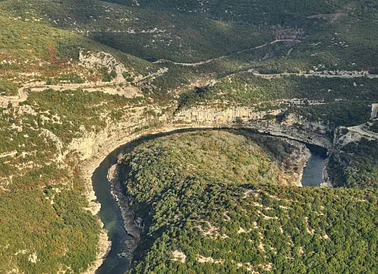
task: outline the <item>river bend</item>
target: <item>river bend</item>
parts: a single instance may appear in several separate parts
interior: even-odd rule
[[[143,137],[121,146],[108,155],[93,174],[92,179],[93,186],[97,199],[101,204],[101,208],[99,215],[104,224],[104,228],[108,231],[108,235],[109,239],[112,243],[111,249],[100,268],[96,272],[96,274],[123,274],[129,269],[131,261],[132,255],[128,246],[132,245],[134,240],[132,236],[128,234],[124,227],[124,223],[121,211],[118,204],[112,195],[111,190],[111,184],[108,179],[108,170],[117,163],[118,155],[131,152],[135,147],[144,142],[173,134],[199,130],[201,129],[186,129],[165,133],[161,133]],[[316,146],[306,144],[311,152],[311,156],[304,170],[302,181],[302,186],[319,186],[324,181],[322,176],[326,154],[326,150]]]

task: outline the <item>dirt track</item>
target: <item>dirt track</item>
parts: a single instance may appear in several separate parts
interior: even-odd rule
[[[180,66],[189,67],[194,67],[199,66],[210,63],[214,61],[223,59],[227,57],[229,57],[236,54],[237,55],[245,52],[254,50],[262,48],[281,42],[293,42],[298,43],[302,42],[300,40],[290,39],[278,39],[268,43],[266,43],[262,45],[246,49],[226,55],[221,56],[198,62],[194,63],[187,63],[175,62],[171,60],[163,59],[158,59],[160,60],[154,62],[155,64],[159,64],[168,63]]]
[[[139,89],[124,83],[125,82],[100,82],[77,84],[48,85],[43,82],[34,82],[26,84],[19,89],[17,96],[0,96],[0,105],[5,106],[9,104],[9,103],[16,104],[26,101],[30,92],[39,92],[43,91],[47,89],[51,89],[57,91],[71,90],[82,89],[88,92],[102,91],[102,92],[110,94],[118,94],[118,95],[130,98],[141,95]]]

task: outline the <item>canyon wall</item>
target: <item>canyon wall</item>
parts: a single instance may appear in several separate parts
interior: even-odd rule
[[[156,117],[147,117],[144,115],[146,108],[129,109],[130,113],[126,113],[123,119],[119,123],[109,119],[105,128],[98,133],[89,132],[83,126],[81,129],[82,133],[80,138],[75,138],[71,143],[67,150],[63,154],[65,158],[68,155],[75,154],[81,165],[82,177],[86,180],[87,196],[90,206],[89,210],[94,214],[98,213],[100,207],[92,187],[91,177],[94,171],[106,157],[113,151],[122,145],[147,135],[168,132],[182,129],[199,128],[209,129],[212,128],[240,128],[253,129],[261,133],[290,139],[323,147],[330,151],[332,148],[332,143],[326,127],[317,123],[308,123],[293,115],[289,115],[282,123],[278,123],[275,118],[267,119],[267,116],[274,117],[280,114],[281,110],[276,110],[268,112],[258,111],[245,107],[218,108],[212,107],[196,107],[180,111],[174,114],[161,114],[162,112],[159,108],[150,106],[151,109],[160,114]],[[90,269],[97,269],[101,264],[103,259],[106,255],[110,243],[103,239],[97,259]],[[301,174],[298,174],[298,183],[300,180]],[[307,160],[309,155],[303,155]],[[106,235],[103,231],[102,236]]]
[[[120,122],[116,122],[109,120],[106,127],[100,132],[96,134],[88,132],[83,128],[83,137],[74,139],[68,149],[64,154],[75,153],[81,161],[83,176],[87,181],[88,190],[91,195],[89,195],[91,201],[96,200],[91,187],[91,183],[90,179],[92,174],[97,167],[107,155],[120,146],[144,136],[159,133],[169,132],[176,130],[194,128],[202,128],[206,129],[215,128],[243,128],[256,130],[257,132],[274,136],[287,138],[293,140],[319,146],[331,151],[333,146],[330,135],[326,127],[318,123],[311,123],[304,121],[290,114],[284,122],[279,123],[274,119],[266,119],[267,115],[277,115],[282,111],[276,110],[269,112],[255,111],[246,107],[233,107],[224,109],[212,107],[195,107],[180,111],[172,115],[166,114],[162,115],[158,118],[154,117],[143,117],[143,110],[132,110],[132,115],[125,118]],[[98,205],[92,203],[93,212],[98,212]],[[155,108],[156,113],[160,110]]]
[[[378,104],[372,104],[372,106],[371,119],[375,119],[378,118]]]
[[[187,127],[234,128],[241,128],[254,129],[260,133],[268,134],[274,136],[282,137],[326,148],[327,150],[331,150],[332,146],[330,131],[328,128],[320,123],[311,123],[304,120],[294,114],[289,114],[282,122],[278,122],[276,117],[283,113],[281,110],[266,111],[254,111],[253,109],[245,107],[233,107],[225,109],[210,107],[195,107],[178,112],[172,119],[172,124],[179,127]]]

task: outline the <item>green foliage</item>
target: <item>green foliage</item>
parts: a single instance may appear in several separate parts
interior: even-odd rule
[[[127,68],[126,80],[143,89],[145,95],[162,104],[172,99],[172,91],[181,91],[184,85],[216,79],[215,87],[201,87],[184,93],[180,98],[180,107],[217,102],[223,105],[258,105],[258,109],[283,108],[314,121],[325,121],[332,127],[362,123],[367,119],[371,101],[377,101],[377,79],[333,79],[290,77],[268,80],[257,78],[245,71],[252,70],[262,73],[303,72],[333,70],[366,70],[376,74],[378,70],[377,2],[372,0],[270,1],[255,0],[195,1],[138,0],[139,6],[130,0],[94,1],[0,0],[0,95],[14,95],[20,83],[31,80],[48,80],[48,85],[62,82],[81,83],[91,76],[109,82],[116,77],[115,72],[106,69],[90,73],[77,64],[80,49],[96,52],[105,51],[116,57]],[[293,148],[283,144],[272,145],[270,141],[261,140],[261,148],[251,139],[232,135],[190,134],[183,137],[143,145],[127,158],[125,173],[130,176],[127,186],[139,215],[143,217],[148,229],[132,271],[139,273],[245,272],[249,268],[262,273],[270,268],[276,273],[361,273],[376,272],[377,213],[376,184],[377,180],[376,143],[366,141],[346,146],[340,157],[349,167],[337,167],[346,189],[321,190],[276,187],[274,183],[285,173],[285,160]],[[0,273],[15,269],[26,273],[81,272],[94,258],[99,229],[95,218],[84,210],[83,184],[53,161],[74,138],[82,137],[83,131],[95,132],[103,128],[108,117],[116,121],[122,118],[122,108],[130,101],[121,97],[77,91],[53,92],[33,93],[20,108],[0,108],[0,154],[13,154],[0,159],[0,172],[2,183],[0,190]],[[202,65],[190,66],[169,63],[155,64],[151,62],[162,58],[184,63],[206,61]],[[137,82],[138,78],[153,73],[164,66],[170,69],[165,75]],[[188,255],[185,264],[172,260],[172,252],[177,249]],[[222,263],[199,263],[199,255],[218,260]],[[303,99],[304,103],[298,107],[282,99]],[[76,165],[67,161],[65,169],[72,171]],[[276,39],[288,39],[293,41],[270,43]],[[145,115],[156,116],[154,111],[145,111]],[[238,233],[241,227],[247,232]]]
[[[61,77],[55,78],[51,78],[47,79],[46,84],[47,85],[55,85],[61,83],[84,83],[85,81],[83,78],[76,74],[72,73],[68,74],[59,76]]]
[[[223,78],[213,86],[209,87],[203,87],[201,91],[199,89],[191,90],[186,93],[183,93],[180,99],[182,107],[189,107],[198,103],[209,101],[220,100],[226,103],[229,102],[236,104],[251,104],[271,100],[300,98],[304,101],[309,100],[321,101],[326,103],[351,100],[356,101],[377,100],[377,91],[376,87],[377,83],[377,79],[339,79],[312,77],[307,78],[303,77],[293,76],[284,77],[280,78],[266,79],[254,76],[250,73],[243,73],[237,75]]]
[[[342,148],[342,150],[340,153],[340,161],[344,166],[343,175],[345,179],[344,184],[347,188],[348,187],[371,188],[378,189],[378,161],[377,157],[378,149],[378,141],[368,141],[367,139],[363,139],[356,143],[351,143]]]
[[[57,3],[47,5],[44,1],[37,0],[27,1],[18,1],[9,0],[0,3],[0,20],[2,27],[0,30],[0,46],[2,50],[0,54],[0,73],[2,76],[0,88],[4,89],[3,79],[17,79],[22,82],[31,78],[35,80],[43,79],[48,81],[48,84],[56,84],[60,82],[83,83],[85,76],[90,77],[93,72],[89,73],[82,67],[77,67],[80,50],[96,52],[102,51],[110,53],[132,73],[144,75],[156,71],[156,66],[138,58],[121,52],[100,44],[83,36],[51,26],[49,22],[53,21],[57,22],[61,20],[66,21],[67,17],[71,18],[73,9],[69,8],[70,15],[60,19],[59,17],[64,14]],[[57,13],[56,17],[49,20],[45,17],[49,13],[39,13],[48,7],[56,11]],[[104,80],[109,81],[116,77],[112,71],[103,75]]]
[[[72,33],[52,28],[41,23],[24,21],[2,17],[0,14],[0,21],[3,26],[0,31],[0,36],[4,38],[1,39],[0,46],[3,50],[2,53],[2,57],[16,60],[25,64],[34,65],[33,57],[41,58],[43,60],[55,62],[60,58],[65,59],[73,58],[77,59],[79,50],[78,45],[80,42],[80,37]],[[18,63],[19,67],[22,64]]]
[[[62,186],[56,186],[56,188],[49,187],[44,193],[40,190],[30,191],[19,190],[12,193],[3,193],[0,197],[1,232],[0,237],[0,272],[5,273],[16,267],[21,271],[29,273],[47,273],[56,272],[60,269],[66,269],[71,268],[71,273],[81,273],[95,259],[99,229],[93,216],[82,208],[86,205],[80,194],[66,191],[59,193],[55,190]]]
[[[133,184],[132,188],[154,188],[153,192],[159,193],[163,188],[169,188],[169,184],[174,184],[176,180],[184,180],[185,177],[190,177],[193,171],[194,171],[206,181],[218,181],[218,180],[232,184],[236,181],[263,182],[269,183],[275,181],[276,177],[279,172],[279,165],[288,154],[292,152],[294,148],[284,142],[274,141],[276,144],[272,146],[272,139],[267,138],[260,140],[268,154],[254,143],[253,139],[259,136],[249,136],[237,135],[219,131],[215,132],[208,132],[188,133],[170,137],[162,138],[157,142],[149,142],[137,149],[133,153],[134,158],[126,160],[134,162],[127,163],[137,169],[132,171],[147,178],[143,185],[138,186]],[[166,167],[177,168],[168,174],[164,173]],[[166,150],[169,144],[174,148],[172,151]],[[164,159],[164,166],[159,166],[158,162]],[[139,203],[144,199],[141,197],[136,197]],[[181,165],[184,161],[186,166]],[[139,154],[144,155],[139,158]],[[149,169],[149,166],[154,169]]]
[[[103,81],[106,82],[111,82],[115,77],[116,79],[117,74],[114,70],[110,72],[107,71],[109,70],[105,67],[104,67],[100,70],[103,75]]]
[[[52,116],[57,115],[63,118],[59,123],[54,123],[50,125],[49,130],[60,138],[65,143],[69,143],[80,131],[80,127],[83,126],[87,130],[99,131],[105,124],[105,120],[98,117],[99,113],[103,110],[103,106],[101,104],[105,103],[108,107],[113,108],[113,116],[116,117],[117,112],[116,108],[121,106],[128,101],[126,98],[118,96],[112,96],[99,92],[89,93],[79,90],[57,92],[52,90],[48,90],[42,93],[32,93],[26,103],[32,105],[36,104],[39,111],[48,111]]]
[[[83,194],[86,190],[77,170],[77,159],[75,155],[61,155],[73,138],[82,136],[84,130],[89,133],[104,127],[104,119],[113,118],[114,122],[121,118],[120,108],[130,101],[122,97],[108,95],[101,93],[86,93],[80,90],[60,92],[50,90],[31,94],[27,101],[17,108],[0,108],[0,176],[1,180],[0,199],[0,273],[6,273],[13,268],[25,273],[56,273],[65,269],[69,273],[81,273],[94,261],[97,251],[99,228],[97,218],[87,210],[88,204]]]
[[[200,1],[141,1],[137,7],[132,1],[109,1],[105,3],[92,0],[78,1],[54,1],[50,6],[41,0],[18,1],[10,0],[1,3],[0,7],[7,27],[3,28],[4,37],[19,49],[10,54],[16,56],[31,50],[37,55],[60,62],[68,58],[77,60],[79,48],[101,50],[113,53],[130,69],[146,75],[151,69],[155,70],[159,66],[126,54],[131,54],[149,61],[154,61],[162,58],[185,63],[202,61],[220,57],[212,62],[194,67],[173,66],[162,78],[158,78],[144,90],[157,89],[149,93],[161,97],[169,90],[175,90],[185,84],[210,75],[218,77],[253,69],[263,72],[293,72],[314,70],[362,70],[377,71],[378,57],[375,50],[378,44],[374,31],[377,27],[377,5],[368,0],[364,1],[292,1],[288,3],[276,0],[264,1],[208,1],[204,3]],[[301,42],[285,42],[269,45],[275,39],[301,40]],[[29,47],[21,37],[43,37],[39,40],[28,40]],[[109,81],[113,78],[104,73],[104,80]],[[55,56],[48,56],[51,49],[55,50]],[[55,67],[46,66],[50,74]],[[56,28],[74,31],[77,35]],[[81,36],[90,37],[90,43]],[[253,50],[247,50],[258,46],[264,46]],[[25,29],[30,29],[29,33],[25,33]],[[101,43],[110,47],[105,47]]]
[[[378,270],[375,262],[377,255],[375,247],[378,237],[375,228],[378,224],[375,217],[378,209],[376,190],[302,188],[277,186],[272,166],[277,165],[276,158],[268,155],[247,136],[218,132],[196,132],[163,137],[140,145],[124,159],[119,171],[127,178],[125,182],[126,192],[132,202],[137,217],[142,217],[145,225],[145,234],[136,254],[135,260],[130,272],[178,273],[240,273],[251,269],[261,272],[266,272],[271,269],[274,273],[304,273],[313,272],[336,273],[352,271],[356,273],[373,272]],[[185,254],[184,264],[174,255],[175,251]],[[262,146],[266,149],[266,139]]]
[[[339,126],[353,126],[361,124],[368,120],[370,116],[370,111],[371,107],[368,101],[364,101],[358,102],[335,102],[323,105],[306,106],[302,108],[298,108],[293,111],[298,113],[310,121],[325,121],[330,127],[334,129]]]
[[[194,106],[197,104],[208,104],[216,102],[221,106],[232,105],[238,105],[253,106],[257,108],[269,108],[273,109],[281,106],[306,118],[310,121],[323,121],[329,124],[333,128],[341,125],[346,126],[350,126],[360,124],[368,120],[370,115],[371,102],[378,100],[377,95],[377,79],[339,79],[311,77],[307,78],[294,76],[279,78],[267,79],[259,78],[247,73],[243,73],[230,77],[226,77],[211,87],[207,86],[182,93],[179,99],[179,109]],[[284,99],[294,99],[301,98],[302,104],[293,104]]]
[[[0,78],[0,95],[8,95],[6,96],[13,95],[17,95],[18,85],[8,80]]]
[[[374,121],[371,126],[368,127],[368,131],[369,130],[373,132],[378,133],[378,121]]]
[[[119,5],[105,4],[93,0],[56,2],[52,5],[46,5],[42,0],[33,0],[27,5],[13,1],[4,7],[11,13],[24,18],[31,17],[28,13],[40,16],[55,27],[76,30],[88,31],[89,37],[104,44],[147,60],[156,60],[162,58],[166,58],[186,62],[192,60],[199,60],[214,56],[230,53],[254,45],[259,45],[273,39],[272,35],[266,32],[252,24],[238,24],[207,18],[201,15],[191,15],[174,12],[172,17],[172,11],[153,8],[133,8]],[[17,6],[17,11],[13,8]]]
[[[368,15],[372,16],[377,13],[377,4],[373,1],[366,0],[362,1],[352,0],[345,1],[339,0],[330,0],[314,1],[310,0],[302,1],[297,0],[284,3],[278,0],[270,0],[266,1],[258,0],[251,1],[243,0],[236,2],[231,0],[217,1],[219,0],[201,1],[196,1],[186,0],[178,2],[174,2],[167,0],[142,0],[138,2],[142,8],[151,7],[164,10],[179,11],[184,14],[196,13],[224,20],[249,22],[257,24],[266,22],[278,24],[279,23],[292,24],[308,16],[318,14],[331,14],[347,8],[352,9],[360,15]],[[122,4],[131,6],[135,3],[130,0],[107,0],[107,2]]]

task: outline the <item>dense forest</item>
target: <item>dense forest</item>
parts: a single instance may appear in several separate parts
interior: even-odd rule
[[[97,254],[100,228],[97,217],[87,211],[88,201],[83,197],[86,187],[77,165],[75,155],[69,155],[66,164],[58,160],[62,149],[67,147],[73,138],[77,137],[82,127],[97,131],[104,126],[106,117],[116,120],[119,107],[127,103],[125,98],[109,96],[102,93],[87,94],[80,90],[62,92],[58,93],[50,90],[42,93],[34,93],[20,108],[0,108],[0,152],[14,151],[14,157],[2,157],[0,163],[0,176],[1,180],[0,199],[0,273],[7,273],[13,269],[18,269],[25,273],[52,273],[62,271],[77,273],[83,272],[95,258]],[[99,107],[100,103],[112,106],[113,111],[99,119],[103,110]]]
[[[342,186],[353,188],[369,188],[378,189],[378,161],[377,157],[378,149],[378,142],[376,141],[363,138],[358,142],[352,142],[342,148],[337,157],[332,157],[331,161],[333,172],[335,175],[335,184]]]
[[[126,195],[130,197],[135,216],[144,219],[144,233],[130,273],[221,273],[243,273],[251,271],[281,273],[372,273],[378,272],[376,246],[378,240],[376,215],[378,210],[376,189],[367,188],[339,188],[329,189],[287,186],[280,186],[276,179],[283,176],[279,167],[284,167],[278,156],[294,150],[289,145],[274,141],[279,144],[276,154],[269,149],[272,140],[256,140],[252,136],[230,132],[199,132],[179,134],[160,138],[140,145],[122,160],[119,169],[125,180]]]

